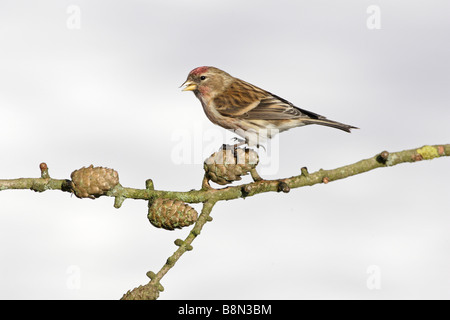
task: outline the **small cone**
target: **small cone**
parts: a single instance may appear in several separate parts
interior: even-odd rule
[[[159,228],[163,228],[169,230],[173,230],[176,228],[181,228],[193,224],[197,219],[198,214],[195,209],[194,209],[187,204],[179,200],[174,200],[168,199],[158,198],[149,204],[148,219],[152,225]]]
[[[76,196],[80,198],[97,198],[105,194],[113,188],[119,183],[119,179],[117,171],[108,168],[100,167],[95,167],[91,166],[82,168],[71,173],[72,184],[72,189]]]
[[[224,185],[243,179],[240,177],[247,174],[258,165],[259,159],[258,154],[254,151],[250,149],[237,148],[235,149],[222,149],[214,153],[204,161],[204,168],[207,179],[221,185]]]

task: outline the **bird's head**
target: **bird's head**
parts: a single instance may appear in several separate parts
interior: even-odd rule
[[[214,96],[216,93],[221,91],[229,85],[233,78],[227,73],[217,68],[208,66],[202,66],[194,69],[190,72],[188,76],[186,81],[181,86],[183,91],[193,91],[196,95],[199,94],[205,97],[208,96]]]

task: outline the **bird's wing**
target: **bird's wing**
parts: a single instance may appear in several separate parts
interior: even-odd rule
[[[301,118],[324,119],[326,118],[312,112],[298,108],[288,101],[252,85],[241,80],[238,80],[232,84],[221,94],[214,98],[214,105],[217,111],[222,115],[227,116],[251,120],[277,120]]]

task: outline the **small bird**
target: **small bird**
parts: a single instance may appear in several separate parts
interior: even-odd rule
[[[239,79],[217,68],[209,66],[202,66],[194,69],[188,75],[187,79],[182,85],[184,91],[193,91],[195,95],[200,101],[207,117],[215,124],[232,131],[245,139],[239,144],[257,145],[266,138],[272,138],[276,133],[285,131],[292,128],[312,124],[328,126],[348,132],[352,129],[359,129],[356,127],[330,120],[323,116],[297,107],[288,101],[265,90]]]

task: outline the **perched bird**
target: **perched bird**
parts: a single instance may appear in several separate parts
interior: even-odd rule
[[[265,138],[271,138],[275,134],[296,127],[312,124],[328,126],[348,132],[356,127],[330,120],[323,116],[297,107],[288,101],[267,91],[234,77],[218,68],[207,66],[203,66],[194,69],[190,72],[186,80],[182,85],[184,91],[192,91],[200,101],[207,116],[211,122],[224,128],[231,130],[246,140],[241,142],[251,145],[259,145],[259,142]]]

